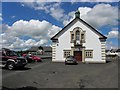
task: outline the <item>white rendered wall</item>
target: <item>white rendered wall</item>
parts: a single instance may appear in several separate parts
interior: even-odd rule
[[[85,39],[86,43],[83,45],[87,48],[84,49],[92,49],[93,51],[93,58],[85,58],[86,63],[87,62],[95,61],[97,62],[98,60],[98,62],[102,60],[101,57],[101,43],[99,39],[99,36],[83,24],[80,22],[78,21],[72,26],[64,33],[58,38],[58,42],[59,42],[57,46],[56,44],[56,53],[54,62],[55,61],[60,62],[64,62],[65,58],[64,59],[64,54],[63,50],[71,50],[70,35],[70,31],[72,31],[75,27],[79,27],[83,29],[85,31],[86,31]]]
[[[85,58],[85,62],[92,62],[90,61],[94,62],[92,61],[99,62],[101,59],[102,61],[101,54],[101,43],[99,39],[99,36],[91,30],[88,28],[84,28],[86,31],[86,41],[85,45],[86,49],[85,47],[86,50],[92,49],[93,51],[93,58]]]

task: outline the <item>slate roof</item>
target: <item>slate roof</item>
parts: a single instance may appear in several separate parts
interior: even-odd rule
[[[112,49],[111,52],[120,52],[120,49]]]
[[[1,50],[9,51],[13,51],[7,48],[1,48]]]
[[[106,53],[110,51],[111,50],[105,50]]]
[[[43,49],[45,51],[52,51],[52,47],[44,46]]]
[[[34,52],[38,50],[38,47],[36,46],[32,46],[31,48],[26,51]]]
[[[120,52],[120,49],[118,49],[117,52]]]
[[[106,39],[108,38],[99,32],[94,28],[83,20],[81,18],[77,17],[74,19],[68,24],[60,31],[54,36],[50,39],[53,40],[57,40],[60,35],[62,35],[66,30],[67,32],[67,28],[71,28],[69,27],[73,24],[75,24],[73,23],[79,21],[89,28],[94,32],[100,36],[100,39]]]
[[[39,47],[38,49],[39,46],[32,46],[31,48],[26,51],[33,52],[35,52],[39,50]],[[44,51],[52,51],[52,48],[49,46],[42,46]]]
[[[120,49],[112,49],[110,50],[106,50],[106,52],[120,52]]]

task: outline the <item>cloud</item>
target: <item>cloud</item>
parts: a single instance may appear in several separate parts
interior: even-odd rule
[[[65,26],[75,18],[75,11],[71,11],[73,12],[69,12],[68,15],[65,16],[63,20],[63,25]]]
[[[108,34],[108,36],[109,40],[111,38],[118,38],[119,34],[118,36],[119,33],[118,28],[113,28],[112,31],[111,30]]]
[[[30,1],[26,0],[20,0],[20,2],[34,2],[36,0],[28,0]],[[37,1],[38,1],[39,0],[37,0]]]
[[[118,49],[118,45],[113,43],[112,41],[107,41],[106,44],[106,50],[117,49]]]
[[[43,2],[119,2],[119,0],[28,0],[30,1],[26,0],[2,0],[2,2],[36,2],[34,1]]]
[[[80,7],[77,9],[81,12],[80,13],[81,16],[88,15],[86,14],[92,10],[92,8],[86,7],[85,7]]]
[[[58,32],[61,28],[57,26],[53,25],[47,21],[43,20],[44,21],[34,20],[27,21],[21,20],[20,20],[13,23],[12,26],[9,26],[4,24],[2,28],[3,30],[3,34],[0,35],[3,39],[1,43],[5,46],[11,48],[27,48],[33,45],[40,45],[47,44],[51,41],[49,39]],[[118,8],[110,5],[111,4],[98,4],[93,7],[94,8],[86,7],[79,7],[78,9],[80,12],[81,18],[83,19],[91,25],[96,28],[98,28],[107,25],[117,25],[118,13]],[[20,3],[28,6],[36,10],[42,11],[42,9],[46,13],[50,15],[57,20],[63,22],[64,25],[68,24],[68,23],[76,17],[74,15],[75,11],[70,12],[66,15],[64,10],[61,7],[61,2],[56,2],[58,3],[52,2],[40,2],[37,0],[34,3],[34,0],[31,0],[31,2],[27,2],[28,1]],[[111,38],[116,37],[118,32],[115,30],[111,30],[113,31],[109,32],[109,38]],[[27,37],[25,36],[30,37],[30,39],[25,40],[20,37]],[[24,1],[26,0],[22,0]]]
[[[11,16],[12,19],[16,17],[17,16]]]
[[[95,5],[93,8],[87,7],[79,7],[78,9],[80,12],[82,20],[83,19],[94,27],[97,28],[107,25],[115,25],[117,24],[118,14],[118,7],[111,6],[110,4],[99,4]],[[46,13],[50,15],[57,20],[63,23],[63,25],[67,25],[70,21],[74,19],[75,16],[74,15],[75,11],[70,12],[67,14],[65,14],[65,12],[63,8],[61,6],[61,2],[41,2],[38,0],[37,0],[34,2],[34,0],[33,1],[33,2],[24,2],[24,5],[26,5],[36,10],[42,11],[42,10],[46,12]],[[88,1],[90,0],[85,0]],[[96,0],[92,0],[95,1],[96,1]],[[97,0],[98,1],[100,0]]]
[[[120,39],[118,28],[112,28],[112,30],[110,32],[109,31],[107,36],[108,38],[106,42],[106,49],[117,49],[118,47],[118,39]],[[115,42],[117,43],[113,43],[113,41]]]
[[[118,18],[118,8],[110,5],[111,4],[99,4],[95,5],[93,8],[87,7],[79,7],[78,9],[80,12],[80,17],[84,20],[91,25],[96,28],[98,28],[108,25],[113,25],[113,26],[118,24],[118,20],[117,22]],[[74,17],[75,17],[73,13],[72,18],[69,14],[74,12],[76,11],[73,11],[68,14],[68,17],[71,17],[68,19],[64,19],[63,24],[66,25],[66,23],[70,22]]]
[[[95,6],[89,11],[88,11],[86,15],[80,16],[92,25],[97,28],[107,25],[117,25],[118,13],[118,8],[116,7],[114,7],[109,4],[99,4]]]
[[[60,8],[50,8],[50,15],[56,19],[57,20],[59,20],[63,18],[64,16],[64,10]]]
[[[0,13],[0,22],[3,20],[2,15],[2,13]]]
[[[81,2],[118,2],[120,0],[75,0],[74,3],[75,1],[78,2],[76,1]]]
[[[2,39],[0,43],[1,43],[3,47],[6,47],[12,49],[25,49],[30,47],[32,46],[47,45],[45,44],[49,45],[50,43],[50,38],[54,35],[60,30],[61,30],[61,28],[57,26],[53,25],[47,21],[43,20],[44,21],[34,20],[26,21],[22,20],[18,20],[20,21],[17,21],[10,26],[4,24],[3,27],[3,31],[1,35],[0,33],[0,36]],[[27,39],[25,39],[25,37],[30,37]]]
[[[30,2],[25,2],[27,1],[25,0],[22,1],[26,1],[21,3],[25,5],[27,5],[27,6],[32,8],[36,10],[43,11],[41,10],[46,11],[44,12],[50,15],[57,20],[59,20],[63,18],[64,16],[64,11],[60,6],[61,2],[41,2],[38,0],[36,0],[34,3],[34,0]]]
[[[22,4],[21,3],[21,7],[24,7],[26,5]]]
[[[120,0],[74,0],[74,3],[75,2],[118,2]],[[72,1],[73,1],[73,0],[70,0]]]
[[[58,26],[53,25],[47,21],[43,20],[43,21],[36,20],[32,20],[28,21],[18,20],[20,21],[17,21],[11,26],[11,30],[16,33],[13,33],[18,36],[22,35],[31,36],[36,39],[42,39],[41,35],[42,36],[47,37],[47,38],[51,36],[55,33],[59,31],[61,28],[57,27]],[[49,34],[48,36],[48,31],[49,32],[52,32],[50,33]]]

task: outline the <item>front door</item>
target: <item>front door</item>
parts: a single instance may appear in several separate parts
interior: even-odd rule
[[[74,51],[74,55],[77,61],[82,61],[82,51]]]

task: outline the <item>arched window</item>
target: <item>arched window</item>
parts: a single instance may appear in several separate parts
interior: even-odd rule
[[[76,32],[76,40],[80,40],[80,31],[78,29]]]

